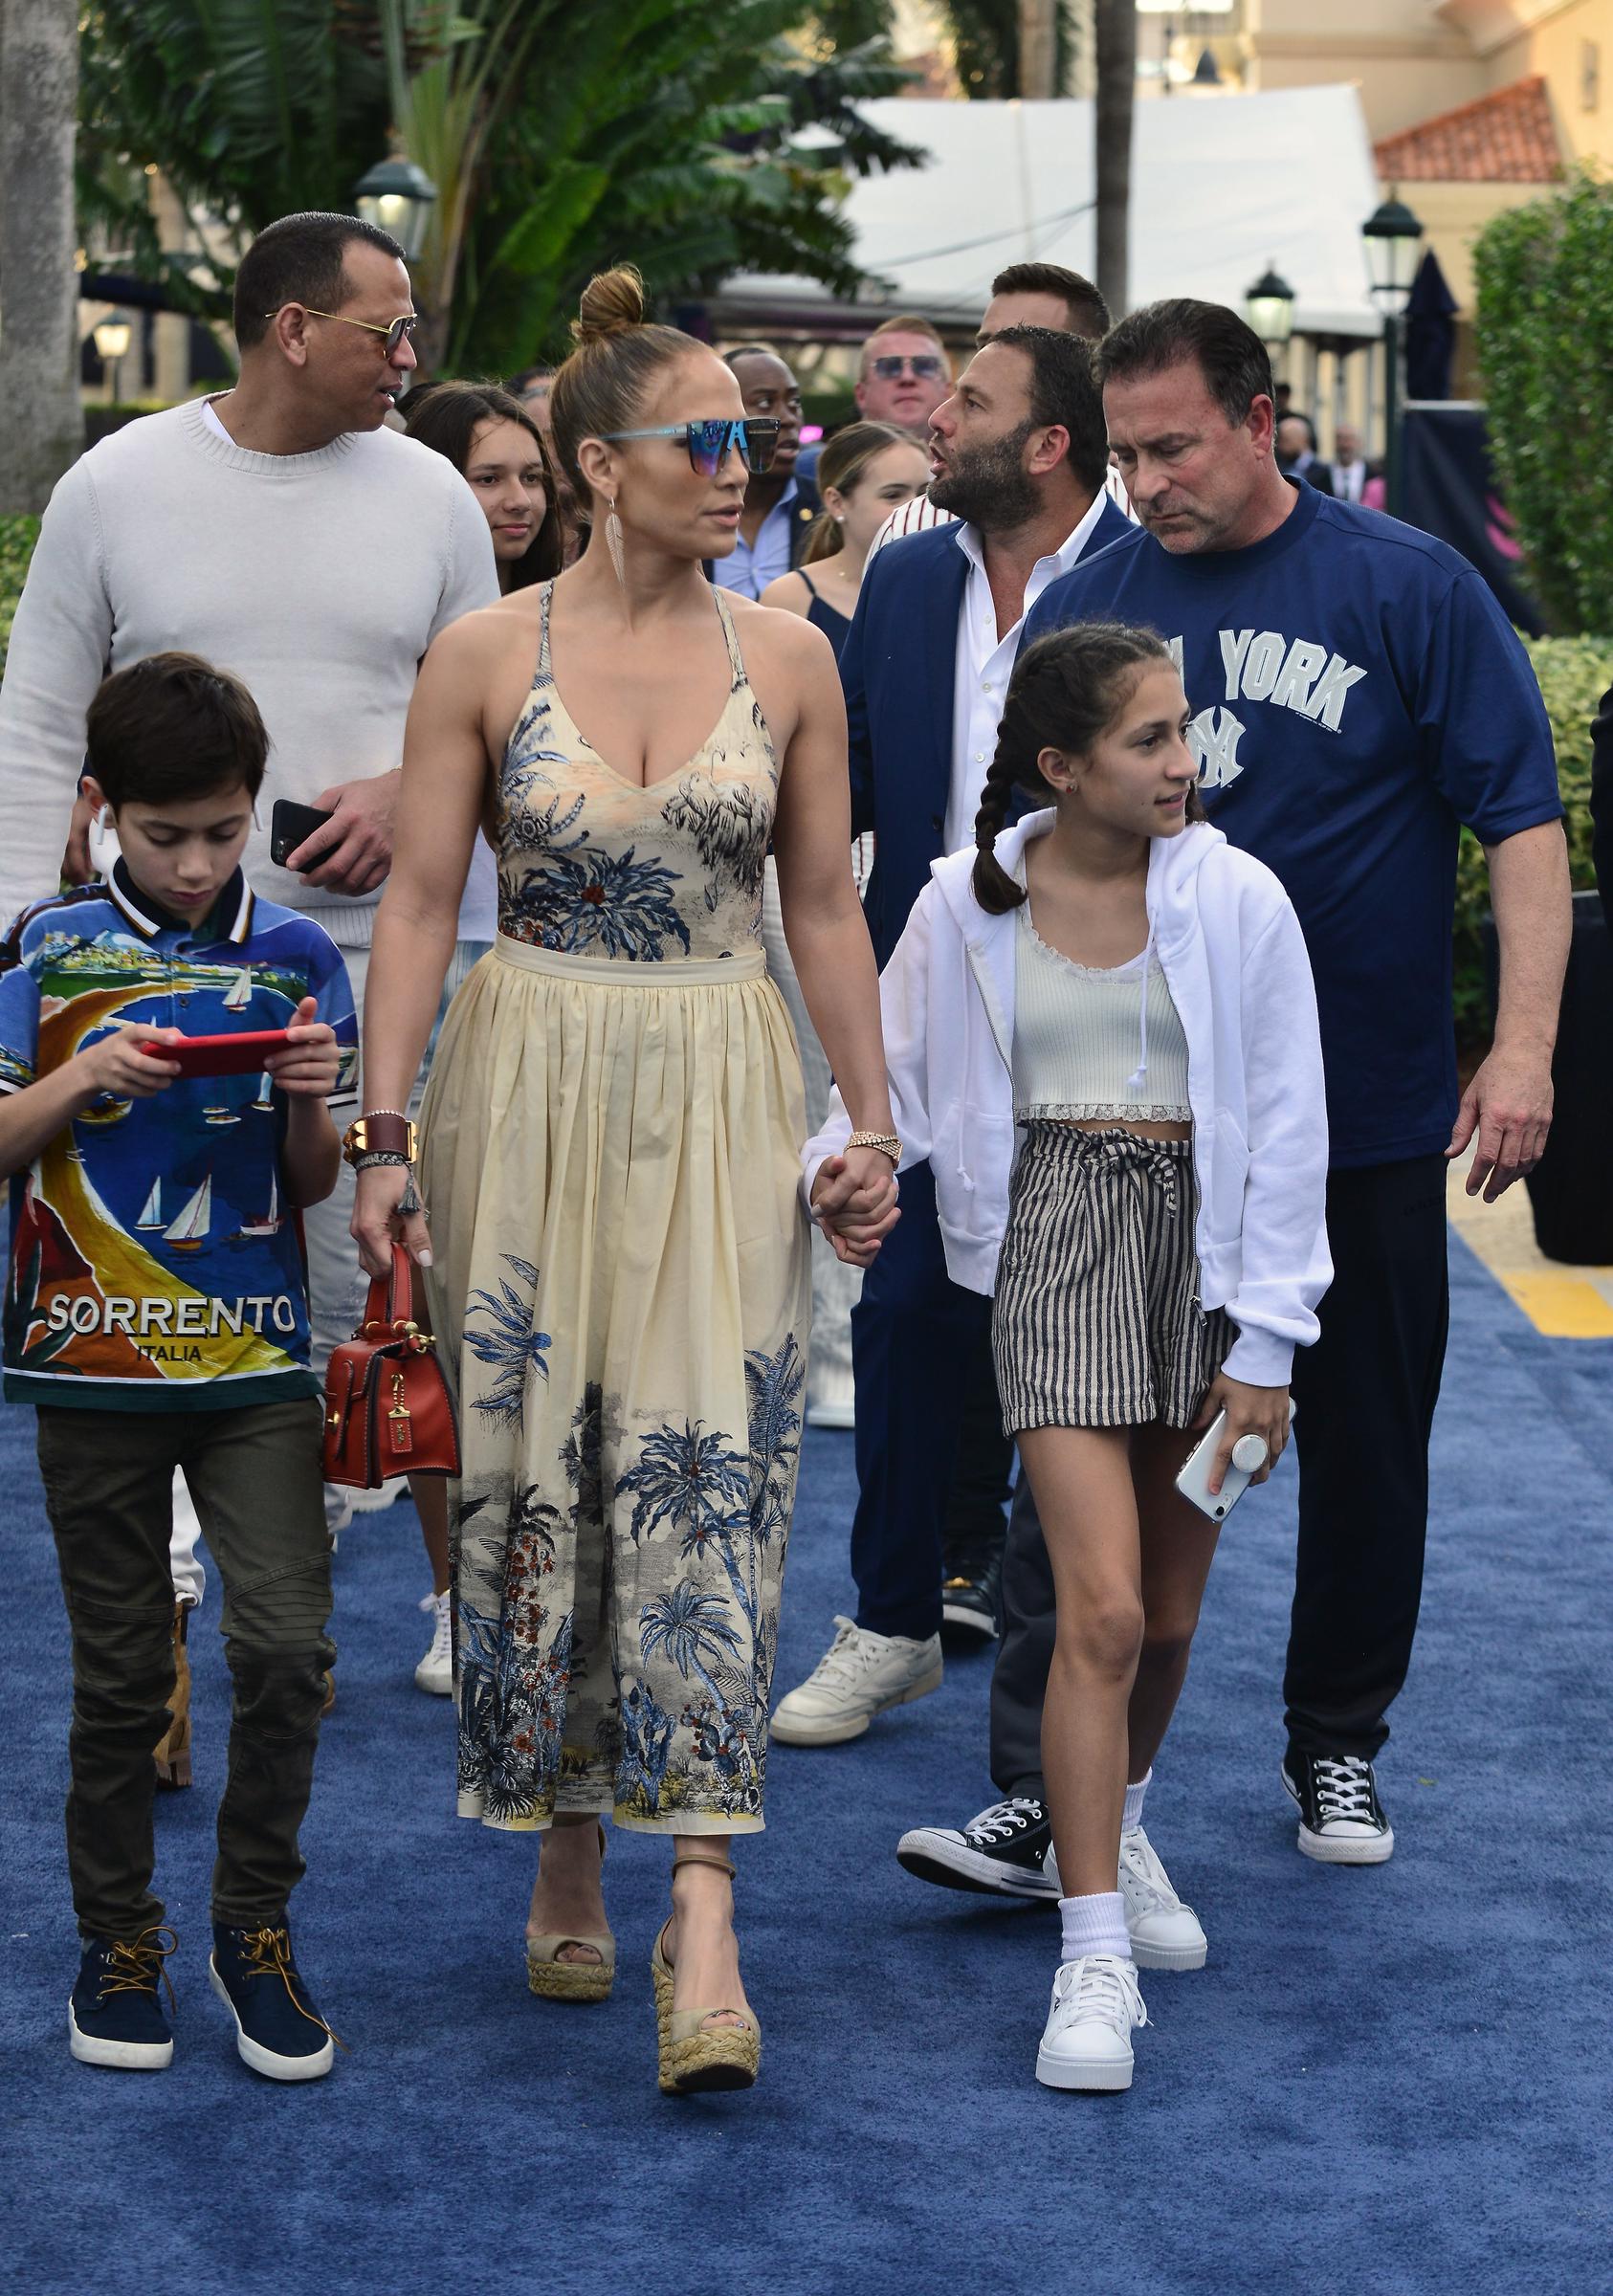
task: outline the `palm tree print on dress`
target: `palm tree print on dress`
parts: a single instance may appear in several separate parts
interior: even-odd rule
[[[552,1343],[549,1334],[533,1328],[533,1314],[539,1278],[538,1268],[508,1252],[501,1257],[526,1287],[524,1298],[507,1280],[500,1282],[498,1298],[484,1289],[471,1293],[463,1332],[465,1347],[482,1362],[496,1367],[497,1376],[486,1394],[475,1401],[475,1408],[498,1427],[519,1427],[523,1418],[528,1372],[548,1379],[546,1354]],[[474,1328],[472,1315],[484,1311],[488,1321],[486,1329]]]
[[[670,827],[690,833],[710,878],[703,898],[714,913],[723,901],[739,896],[757,899],[759,916],[762,868],[772,831],[774,808],[770,799],[746,783],[719,784],[707,777],[690,776],[681,781],[662,809],[662,818]]]
[[[508,1512],[502,1599],[497,1621],[460,1601],[459,1790],[480,1794],[486,1814],[497,1822],[526,1821],[551,1814],[560,1768],[573,1638],[573,1618],[569,1611],[551,1628],[550,1611],[542,1600],[543,1582],[555,1570],[557,1536],[566,1529],[559,1511],[526,1486],[515,1493]]]
[[[680,1719],[693,1733],[696,1759],[713,1766],[723,1782],[740,1789],[749,1777],[760,1781],[759,1752],[751,1745],[749,1684],[737,1662],[744,1655],[725,1601],[686,1578],[642,1610],[640,1631],[641,1655],[647,1662],[663,1649],[685,1679],[695,1678],[705,1695],[686,1706]]]

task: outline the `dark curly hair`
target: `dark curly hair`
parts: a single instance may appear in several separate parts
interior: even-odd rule
[[[1013,790],[1021,788],[1046,801],[1050,793],[1037,760],[1048,747],[1074,756],[1087,756],[1126,705],[1141,674],[1150,667],[1177,667],[1165,641],[1152,629],[1111,622],[1073,624],[1040,637],[1020,655],[1011,680],[975,825],[976,858],[971,882],[975,898],[987,913],[1000,914],[1023,904],[1027,894],[996,858],[994,844],[1005,823]],[[1188,787],[1186,811],[1189,821],[1205,818],[1196,786]]]

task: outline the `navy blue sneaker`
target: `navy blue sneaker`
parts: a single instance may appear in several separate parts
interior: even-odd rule
[[[88,1941],[69,2004],[70,2049],[75,2060],[122,2069],[155,2070],[167,2068],[173,2054],[172,2033],[160,1998],[159,1984],[166,1986],[171,2003],[174,1996],[164,1964],[178,1943],[169,1930],[152,1926],[130,1942],[98,1938]]]
[[[331,2071],[336,2038],[317,2010],[295,1963],[289,1932],[283,1924],[249,1930],[214,1924],[210,1974],[214,1990],[235,2017],[238,2053],[247,2066],[272,2079],[289,2083],[319,2078]]]

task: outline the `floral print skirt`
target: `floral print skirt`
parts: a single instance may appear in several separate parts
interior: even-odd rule
[[[507,1830],[544,1827],[557,1812],[607,1813],[630,1828],[689,1833],[760,1830],[781,1581],[794,1492],[810,1311],[809,1231],[798,1190],[803,1116],[799,1060],[785,1010],[757,953],[697,961],[634,961],[559,955],[501,938],[457,996],[444,1025],[424,1106],[421,1178],[432,1238],[431,1314],[461,1410],[462,1481],[451,1490],[460,1813]]]

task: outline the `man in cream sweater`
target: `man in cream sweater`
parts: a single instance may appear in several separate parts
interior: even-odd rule
[[[77,797],[87,705],[105,673],[165,648],[186,648],[235,673],[254,694],[272,741],[261,816],[242,861],[254,891],[312,915],[342,950],[360,1013],[375,909],[388,866],[405,721],[420,658],[441,628],[499,596],[489,528],[472,491],[449,461],[385,426],[413,366],[411,290],[401,249],[389,235],[349,215],[308,213],[282,218],[257,237],[237,271],[233,318],[241,372],[234,389],[140,420],[99,444],[62,477],[53,497],[15,616],[0,701],[0,929],[58,878],[89,878],[89,810]],[[361,1290],[349,1233],[351,1173],[342,1166],[343,1183],[306,1220],[315,1364],[354,1327]],[[281,797],[333,811],[333,820],[278,868],[269,859],[270,808]],[[480,848],[459,929],[465,940],[493,938],[495,895],[492,855]]]

